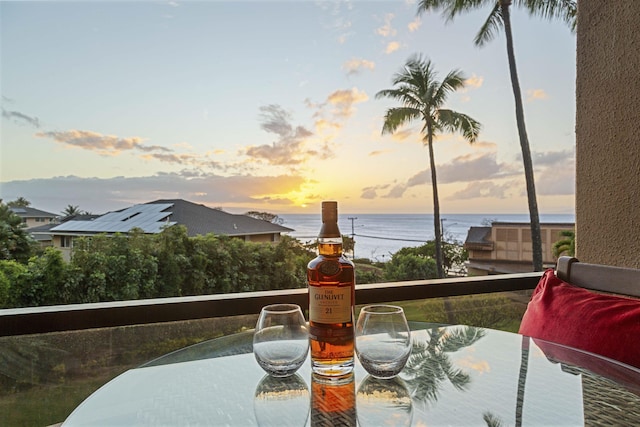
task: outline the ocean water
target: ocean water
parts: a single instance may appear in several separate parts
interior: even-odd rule
[[[367,258],[377,261],[387,261],[393,253],[404,247],[417,247],[434,238],[433,214],[339,214],[339,224],[340,232],[345,235],[353,235],[355,240],[355,258]],[[465,241],[469,228],[473,226],[489,226],[492,221],[509,222],[529,222],[529,214],[442,214],[441,218],[445,237],[450,241],[454,240],[461,243]],[[321,214],[283,214],[278,216],[284,220],[282,225],[294,229],[294,231],[288,234],[304,242],[314,241],[321,226]],[[572,223],[576,220],[574,214],[540,214],[541,223]]]

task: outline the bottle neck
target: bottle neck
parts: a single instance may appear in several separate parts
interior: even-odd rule
[[[326,201],[322,203],[322,225],[318,237],[318,249],[319,255],[330,256],[340,256],[342,253],[342,236],[339,230],[338,225],[337,202],[331,201]]]
[[[318,251],[319,255],[328,256],[338,256],[342,255],[343,250],[342,237],[318,237]]]

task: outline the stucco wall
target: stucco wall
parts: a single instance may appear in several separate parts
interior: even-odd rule
[[[577,50],[576,123],[576,255],[581,261],[629,267],[640,268],[640,0],[580,0],[578,10]]]

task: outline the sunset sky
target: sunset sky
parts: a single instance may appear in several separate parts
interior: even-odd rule
[[[6,202],[21,196],[31,201],[33,207],[59,214],[69,203],[96,214],[162,198],[180,198],[237,213],[254,210],[282,213],[319,213],[320,200],[339,200],[341,213],[432,213],[432,201],[427,148],[422,145],[419,121],[392,136],[380,134],[386,109],[397,105],[392,100],[375,99],[376,92],[392,87],[392,77],[411,55],[418,53],[432,60],[441,78],[457,67],[468,77],[466,89],[451,95],[446,107],[471,115],[483,125],[479,141],[471,146],[458,135],[441,135],[434,144],[442,213],[528,213],[524,179],[503,33],[483,48],[474,47],[473,39],[490,10],[464,15],[449,24],[437,13],[418,16],[416,1],[168,1],[0,2],[0,83],[2,114],[0,141],[0,197]],[[575,37],[562,22],[546,22],[514,9],[512,18],[517,62],[534,165],[541,213],[574,213]]]

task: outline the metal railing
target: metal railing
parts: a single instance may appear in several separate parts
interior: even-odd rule
[[[297,289],[151,299],[8,309],[0,310],[0,336],[26,335],[31,334],[167,322],[244,315],[258,313],[264,305],[280,302],[296,303],[304,309],[308,308],[308,296],[306,288]],[[366,304],[399,301],[534,289],[540,278],[541,272],[528,273],[399,282],[356,285],[356,304]]]

